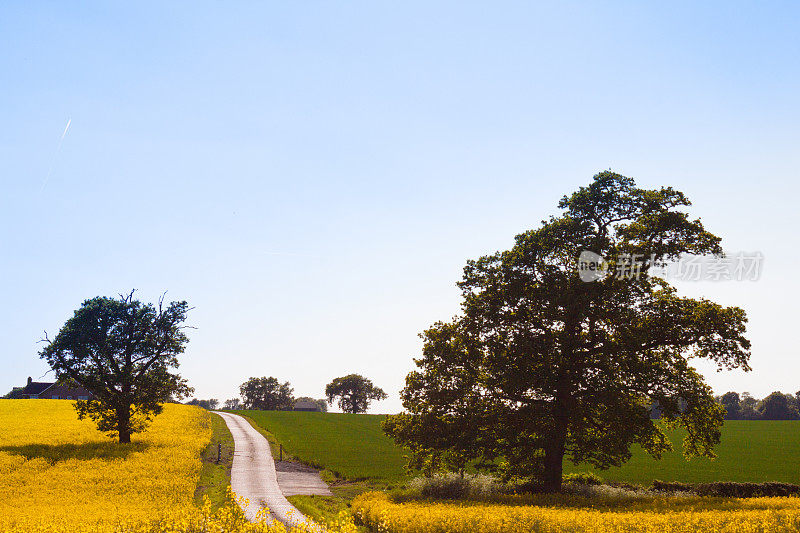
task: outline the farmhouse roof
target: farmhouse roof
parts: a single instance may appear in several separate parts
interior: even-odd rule
[[[31,377],[29,376],[27,384],[22,390],[22,394],[31,395],[36,395],[40,394],[48,389],[55,384],[51,382],[33,382]]]
[[[299,400],[294,403],[294,410],[320,410],[319,405],[315,402],[304,400]]]

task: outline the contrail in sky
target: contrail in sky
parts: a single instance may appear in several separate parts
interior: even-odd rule
[[[318,255],[309,254],[303,253],[285,252],[275,251],[264,251],[263,253],[266,255],[278,256],[295,257],[300,257],[318,259],[322,259],[322,257]]]
[[[71,123],[71,118],[69,118],[61,137],[59,141],[57,149],[53,157],[47,174],[42,184],[41,191],[39,192],[43,192],[48,182],[50,177],[53,170],[54,165],[61,150],[61,146],[69,128]]]

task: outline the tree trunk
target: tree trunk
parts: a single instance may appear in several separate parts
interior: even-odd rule
[[[568,415],[566,407],[563,400],[556,399],[553,406],[554,429],[545,445],[544,470],[544,481],[545,489],[549,492],[558,492],[561,490],[563,471],[563,460],[564,456],[568,422]]]
[[[557,439],[553,438],[551,443],[548,444],[545,450],[544,465],[544,483],[546,491],[551,492],[559,492],[561,488],[563,473],[564,437],[557,443]]]
[[[117,418],[119,439],[119,443],[131,443],[130,418],[130,406],[126,407],[117,409]]]

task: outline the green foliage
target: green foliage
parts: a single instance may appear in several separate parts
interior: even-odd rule
[[[740,397],[738,393],[734,392],[729,392],[721,396],[720,403],[726,409],[725,420],[736,420],[741,418]]]
[[[323,469],[327,469],[338,476],[351,480],[369,479],[377,483],[395,483],[407,478],[404,469],[404,450],[396,446],[393,441],[381,432],[382,415],[354,415],[350,414],[283,411],[245,411],[240,413],[250,418],[273,435],[294,458]]]
[[[586,485],[599,485],[603,483],[603,479],[597,474],[590,472],[581,472],[568,474],[563,476],[563,483],[579,484]]]
[[[336,484],[329,487],[334,496],[320,496],[316,495],[306,496],[288,496],[287,498],[300,512],[318,523],[332,523],[338,521],[342,512],[349,513],[352,500],[361,494],[376,490],[382,490],[386,487],[379,485],[374,485],[368,482],[362,481]],[[358,528],[359,533],[364,528]]]
[[[796,420],[800,418],[794,397],[777,391],[772,393],[760,402],[757,409],[761,419],[766,420]]]
[[[800,400],[797,395],[786,394],[776,391],[760,401],[754,398],[747,391],[740,396],[735,392],[729,392],[719,397],[718,402],[726,409],[725,420],[795,420],[800,419]]]
[[[740,418],[743,420],[756,420],[760,419],[760,415],[757,410],[758,400],[750,395],[748,392],[742,392],[741,398],[739,406],[740,414]]]
[[[714,457],[713,446],[719,441],[724,412],[701,377],[688,363],[691,358],[711,359],[720,369],[748,368],[750,342],[744,337],[746,317],[742,309],[679,296],[664,280],[650,275],[650,269],[687,255],[721,254],[720,239],[705,230],[700,220],[692,220],[681,208],[690,204],[684,194],[669,187],[653,190],[638,189],[632,179],[610,172],[600,172],[591,183],[559,202],[564,213],[517,237],[513,249],[467,262],[461,283],[463,314],[449,323],[437,323],[423,333],[424,350],[401,395],[407,413],[387,420],[385,431],[413,452],[410,467],[433,462],[458,466],[475,460],[479,468],[498,471],[505,477],[536,477],[555,491],[561,486],[563,457],[602,469],[621,465],[630,458],[634,443],[658,458],[673,447],[661,428],[650,416],[650,406],[657,402],[663,423],[688,429],[683,447],[685,455]],[[610,260],[611,271],[621,273],[586,283],[579,275],[579,255],[588,250]],[[626,275],[624,257],[636,258],[634,275]]]
[[[426,498],[445,499],[479,498],[490,496],[499,492],[502,488],[489,476],[479,474],[469,475],[463,475],[452,473],[442,473],[427,477],[419,477],[412,480],[410,484],[410,490]]]
[[[243,407],[240,400],[237,398],[231,398],[233,399],[228,399],[224,401],[223,409],[228,410],[238,410]]]
[[[46,344],[40,353],[54,371],[59,382],[66,384],[77,384],[94,394],[90,400],[79,400],[75,404],[79,419],[89,418],[97,424],[99,430],[118,438],[121,443],[128,443],[132,433],[143,431],[155,415],[161,414],[163,403],[189,394],[192,390],[180,376],[171,370],[178,367],[178,355],[183,353],[188,339],[182,331],[189,305],[185,302],[173,302],[164,308],[162,299],[157,307],[134,300],[132,293],[117,299],[101,297],[86,300],[62,328],[53,340],[45,339]]]
[[[262,377],[260,378],[252,377],[240,386],[240,394],[246,409],[273,410],[286,410],[291,409],[294,402],[293,391],[288,381],[282,384],[274,377]]]
[[[365,413],[373,400],[382,400],[388,397],[384,391],[372,383],[372,381],[358,374],[351,374],[346,376],[336,378],[326,386],[326,394],[329,404],[332,404],[336,398],[339,398],[338,405],[343,412],[348,413]]]
[[[24,389],[24,387],[13,387],[12,390],[2,397],[2,399],[18,399],[22,398],[22,392]]]

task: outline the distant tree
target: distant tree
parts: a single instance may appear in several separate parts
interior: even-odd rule
[[[726,410],[725,420],[737,420],[741,418],[740,405],[740,397],[738,393],[734,392],[726,392],[720,399],[720,403]]]
[[[288,381],[282,384],[274,377],[262,377],[260,378],[252,377],[240,386],[240,394],[246,409],[271,410],[286,410],[291,409],[294,401],[293,390]]]
[[[764,420],[795,420],[800,418],[800,414],[793,404],[791,396],[786,395],[777,391],[772,393],[761,401],[758,406],[757,410],[760,414],[760,418]]]
[[[188,307],[186,302],[173,302],[165,307],[162,298],[157,307],[134,300],[132,293],[118,298],[97,297],[86,301],[64,325],[52,341],[45,336],[45,346],[40,353],[54,371],[59,383],[76,384],[91,392],[93,396],[91,400],[78,400],[75,405],[79,419],[89,418],[97,424],[99,430],[118,437],[120,443],[129,443],[132,433],[143,431],[154,416],[162,412],[163,403],[184,397],[192,391],[183,378],[172,370],[178,367],[178,355],[183,353],[188,339],[183,331]]]
[[[793,395],[787,394],[787,397],[790,398],[790,402],[800,413],[800,393],[796,393]]]
[[[13,387],[12,390],[2,397],[4,399],[18,399],[22,398],[23,389],[25,389],[22,387]]]
[[[372,381],[358,374],[351,374],[346,376],[336,378],[326,386],[326,395],[329,404],[333,404],[335,399],[339,398],[338,405],[343,412],[348,413],[362,413],[366,412],[372,400],[382,400],[388,397],[386,393],[381,389],[375,386]]]
[[[215,410],[218,406],[219,403],[217,399],[200,400],[194,397],[193,399],[185,403],[188,405],[195,405],[203,408],[209,410]]]
[[[760,414],[756,409],[759,402],[748,392],[743,392],[741,396],[739,407],[740,419],[745,420],[757,420],[761,418]]]
[[[224,405],[224,409],[227,410],[237,410],[241,409],[241,403],[239,399],[237,398],[232,398],[234,399],[229,399],[225,400]]]
[[[720,369],[748,368],[750,343],[745,336],[746,313],[738,307],[724,307],[708,300],[682,297],[659,274],[659,268],[686,255],[721,255],[720,239],[706,230],[699,219],[691,219],[684,208],[691,204],[684,194],[669,187],[650,190],[637,188],[632,179],[607,171],[597,174],[589,185],[560,200],[563,215],[549,218],[537,228],[516,236],[514,248],[466,262],[461,283],[463,313],[450,322],[436,323],[423,333],[423,351],[400,396],[407,413],[388,418],[385,429],[398,443],[422,454],[481,453],[478,461],[508,477],[531,478],[554,492],[561,488],[564,459],[605,469],[629,461],[634,443],[656,458],[672,447],[662,425],[650,418],[651,407],[656,401],[665,425],[685,427],[684,455],[713,457],[725,413],[701,375],[691,366],[692,359],[708,359]]]
[[[295,404],[298,402],[310,402],[316,404],[321,412],[327,412],[328,406],[326,400],[322,399],[316,399],[309,397],[300,397],[295,400]]]

